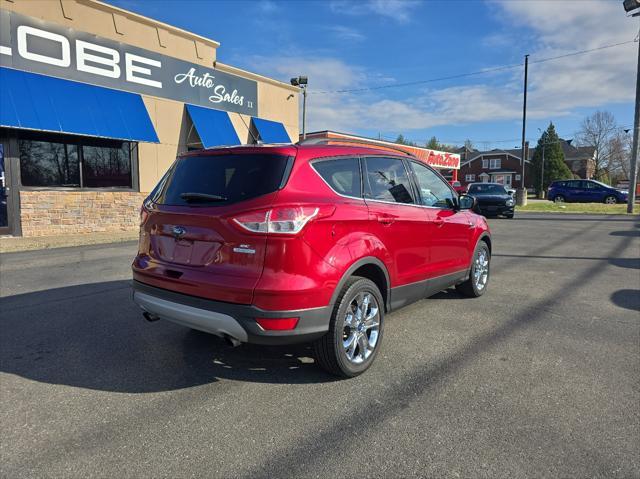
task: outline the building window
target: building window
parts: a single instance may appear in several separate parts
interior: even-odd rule
[[[41,141],[37,139],[24,138],[18,140],[19,149],[21,182],[23,186],[38,187],[128,188],[133,188],[132,173],[132,144],[128,142],[90,139],[61,141]]]
[[[501,168],[501,159],[497,158],[499,159],[491,159],[489,168],[492,169],[497,169]]]
[[[19,145],[20,166],[22,185],[27,186],[45,186],[80,187],[79,155],[77,146],[58,143],[40,141],[20,140]]]
[[[91,188],[108,187],[131,187],[131,157],[130,146],[128,142],[123,142],[120,148],[110,147],[82,146],[82,174],[83,186]]]
[[[483,169],[487,169],[489,165],[489,161],[485,159],[483,159],[482,162],[482,167]]]
[[[522,180],[521,179],[521,175],[517,174],[515,176],[515,180],[518,181]]]
[[[465,181],[468,182],[474,182],[475,180],[475,174],[466,174],[465,177]]]

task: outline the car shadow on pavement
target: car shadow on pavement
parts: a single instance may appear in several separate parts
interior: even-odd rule
[[[149,323],[143,320],[140,310],[132,301],[129,281],[122,280],[95,284],[72,286],[0,298],[0,370],[5,373],[17,375],[34,381],[115,392],[138,393],[176,390],[215,382],[220,379],[276,383],[309,383],[333,381],[333,377],[325,373],[314,364],[309,345],[273,347],[244,345],[234,348],[215,336],[195,331],[164,321]]]
[[[640,231],[634,230],[625,230],[621,231],[615,231],[608,233],[612,236],[633,237],[640,237]]]
[[[628,309],[634,311],[640,311],[640,290],[636,289],[622,289],[614,292],[611,296],[611,301],[618,306],[622,308]]]

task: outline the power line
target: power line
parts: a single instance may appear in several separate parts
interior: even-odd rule
[[[437,138],[438,142],[454,146],[463,145],[468,140],[475,144],[493,144],[517,142],[521,141],[521,138],[505,139],[500,140],[486,139],[475,140],[470,138],[463,140],[454,140]],[[403,134],[402,135],[405,140],[416,144],[417,145],[426,144],[429,140],[417,140],[413,138],[410,138]],[[579,130],[566,134],[557,133],[558,136],[563,139],[575,137],[581,132]],[[395,141],[395,140],[399,134],[394,136],[391,132],[390,134],[380,134],[381,139],[389,141]],[[620,125],[605,131],[608,132],[619,130],[623,130],[632,128],[632,126],[624,125]],[[526,138],[530,143],[537,142],[537,139],[531,138]],[[511,149],[520,149],[519,148],[508,148]]]
[[[522,63],[506,65],[470,72],[441,77],[423,80],[417,80],[408,82],[386,85],[348,89],[332,90],[309,90],[309,94],[326,94],[355,93],[394,88],[399,88],[416,85],[448,80],[468,77],[509,70],[522,67]],[[595,48],[577,51],[552,57],[542,58],[538,60],[530,60],[530,64],[542,63],[584,54],[620,46],[636,42],[636,40],[630,40],[628,41],[605,45]]]

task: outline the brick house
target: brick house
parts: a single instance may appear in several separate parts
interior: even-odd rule
[[[586,146],[580,146],[576,147],[571,145],[571,141],[561,140],[561,144],[565,158],[565,162],[576,178],[585,179],[592,179],[595,172],[595,162],[594,158],[596,149],[594,147]]]
[[[513,188],[519,188],[523,186],[521,180],[522,168],[521,152],[519,149],[507,150],[496,149],[487,151],[470,150],[463,148],[459,152],[461,156],[461,166],[459,174],[459,179],[463,187],[474,182],[497,182]],[[527,158],[525,168],[525,181],[527,189],[532,187],[530,176],[530,160]],[[529,156],[533,153],[530,151]]]

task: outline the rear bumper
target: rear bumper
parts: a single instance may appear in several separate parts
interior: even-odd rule
[[[191,296],[155,287],[133,280],[133,299],[143,310],[154,316],[195,329],[220,336],[230,336],[242,342],[271,345],[307,342],[319,338],[328,331],[330,316],[330,307],[283,311],[265,311],[254,306],[229,303]],[[256,322],[256,318],[284,318],[297,317],[299,321],[295,329],[283,331],[265,330]]]

